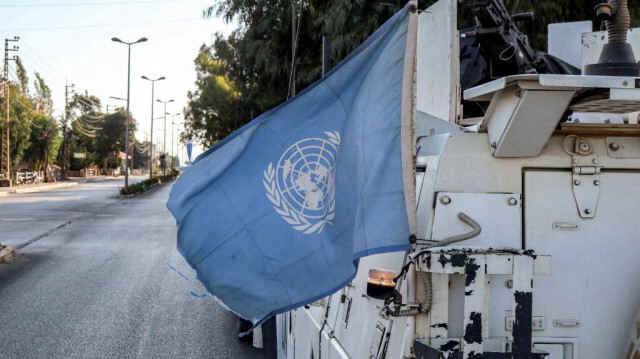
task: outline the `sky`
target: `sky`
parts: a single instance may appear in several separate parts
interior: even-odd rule
[[[166,113],[182,114],[187,102],[187,91],[194,91],[196,78],[194,61],[202,44],[211,44],[215,32],[228,34],[238,25],[225,23],[221,18],[203,19],[202,14],[215,0],[0,0],[0,12],[3,16],[0,25],[0,39],[18,37],[18,51],[10,53],[20,57],[28,74],[31,88],[33,92],[34,72],[38,72],[52,91],[55,118],[62,115],[65,98],[65,85],[73,84],[75,93],[89,93],[100,98],[104,112],[107,105],[126,107],[126,101],[110,100],[110,96],[127,98],[127,45],[111,41],[114,36],[126,42],[134,42],[143,37],[149,41],[131,45],[131,69],[130,110],[138,124],[137,139],[146,140],[150,134],[152,93],[151,82],[140,78],[144,76],[153,79],[163,76],[167,79],[155,82],[155,99],[175,101],[167,104]],[[154,144],[163,143],[163,129],[164,119],[154,121]],[[154,118],[164,117],[164,105],[154,101]],[[167,151],[171,153],[171,116],[167,117]],[[181,115],[174,117],[176,138],[183,120]],[[15,80],[15,64],[10,61],[10,79]],[[204,150],[196,147],[195,154]]]

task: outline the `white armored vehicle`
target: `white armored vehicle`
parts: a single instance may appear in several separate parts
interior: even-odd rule
[[[640,359],[640,220],[640,124],[640,69],[631,49],[640,56],[640,31],[629,30],[626,0],[611,0],[597,9],[600,18],[606,20],[608,32],[591,32],[591,23],[558,24],[550,28],[561,38],[550,37],[550,50],[583,71],[572,75],[564,71],[539,71],[552,60],[535,57],[525,38],[504,16],[505,9],[499,1],[471,1],[480,26],[464,33],[465,40],[497,35],[511,43],[498,50],[484,48],[486,64],[485,82],[460,78],[459,33],[456,28],[457,1],[442,0],[419,14],[414,97],[417,234],[410,252],[375,255],[361,259],[357,277],[343,289],[310,305],[277,316],[278,358],[416,358],[420,359],[461,358]],[[480,117],[464,118],[474,107]]]

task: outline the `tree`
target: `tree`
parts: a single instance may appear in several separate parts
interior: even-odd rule
[[[332,36],[332,58],[335,64],[351,52],[393,14],[404,5],[404,1],[397,0],[384,3],[362,0],[346,1],[334,0],[330,1],[322,0],[264,0],[260,1],[220,0],[206,11],[207,15],[217,14],[227,20],[236,18],[241,26],[226,39],[217,34],[214,45],[215,54],[225,65],[232,80],[238,84],[240,90],[263,111],[268,109],[286,100],[289,90],[288,80],[292,77],[292,30],[294,24],[298,35],[295,48],[295,81],[298,91],[319,79],[321,75],[321,53],[322,35]],[[297,22],[292,22],[292,11],[296,14]]]
[[[39,170],[46,166],[55,156],[59,142],[58,128],[51,115],[51,91],[37,72],[34,83],[36,90],[36,99],[43,107],[43,113],[39,113],[32,108],[32,99],[29,94],[27,73],[20,60],[16,58],[16,73],[19,80],[10,83],[9,88],[10,101],[9,106],[9,118],[11,149],[10,155],[12,167],[20,162],[26,162],[31,169]],[[3,105],[0,111],[2,118],[6,118],[6,106]]]
[[[32,127],[32,122],[33,112],[31,108],[31,101],[20,92],[18,85],[14,83],[9,83],[9,113],[10,151],[10,165],[13,166],[20,162],[24,152],[30,145],[29,140]],[[7,115],[7,109],[3,98],[0,108],[0,118],[6,119]],[[0,128],[5,125],[4,119],[0,123]]]
[[[206,16],[219,15],[228,20],[235,18],[240,22],[240,28],[227,37],[217,34],[212,46],[203,46],[195,62],[198,76],[196,82],[197,90],[189,93],[189,104],[185,110],[186,130],[181,137],[184,143],[193,140],[207,147],[212,145],[263,112],[286,100],[290,92],[290,82],[292,78],[298,92],[321,77],[321,44],[323,35],[329,35],[333,37],[332,60],[337,63],[355,48],[403,5],[404,1],[389,1],[391,5],[363,0],[347,1],[330,1],[310,0],[300,1],[266,0],[245,1],[241,0],[221,0],[204,12]],[[292,66],[292,45],[291,34],[294,24],[298,37],[295,48],[296,56]],[[292,21],[292,11],[296,13],[297,22]]]
[[[256,116],[286,100],[290,92],[289,82],[292,77],[298,92],[321,77],[321,43],[323,34],[332,37],[331,57],[334,64],[346,57],[392,15],[407,3],[403,0],[392,0],[384,2],[361,0],[218,0],[204,11],[205,17],[220,16],[229,22],[232,18],[239,23],[239,28],[226,37],[216,34],[212,45],[202,47],[196,62],[198,77],[196,84],[197,90],[189,93],[190,101],[186,110],[186,130],[182,137],[184,141],[194,140],[205,146],[212,145]],[[602,0],[588,0],[579,4],[568,0],[505,0],[505,6],[511,14],[527,11],[536,11],[533,22],[517,24],[521,30],[529,36],[535,50],[546,50],[546,30],[549,23],[585,20],[593,20],[598,27],[593,7]],[[475,24],[469,5],[470,0],[462,0],[458,11],[460,30]],[[632,24],[640,24],[640,0],[628,0],[633,20]],[[224,92],[217,78],[221,78],[233,86],[231,91]],[[425,9],[436,1],[435,0],[419,1],[419,9]],[[294,27],[298,35],[296,43],[292,46],[292,31]],[[292,53],[295,47],[295,60],[292,61]],[[292,21],[292,11],[297,21]],[[202,57],[206,59],[207,64],[203,64]],[[238,93],[233,98],[229,93]]]
[[[188,139],[197,141],[205,146],[211,146],[217,141],[225,137],[238,127],[247,122],[249,118],[247,110],[250,105],[244,101],[234,82],[230,80],[222,62],[215,59],[211,48],[203,45],[195,61],[197,77],[196,84],[196,90],[188,92],[189,103],[184,113],[186,132],[192,135]]]
[[[29,95],[29,91],[28,86],[29,82],[27,72],[24,67],[22,63],[20,58],[19,57],[15,59],[16,67],[16,72],[18,79],[18,83],[20,87],[20,90],[23,95],[27,96]]]
[[[110,114],[106,114],[101,124],[101,128],[97,133],[96,140],[96,154],[97,158],[102,159],[103,163],[106,163],[108,168],[117,168],[124,163],[116,156],[120,152],[127,152],[124,147],[125,145],[126,121],[126,109],[120,108],[115,112]],[[135,120],[131,117],[130,130],[130,134],[131,144],[135,143],[135,139],[133,135],[137,126]]]
[[[29,147],[25,149],[23,160],[29,164],[31,168],[36,170],[45,169],[49,166],[50,162],[54,161],[59,146],[61,142],[58,125],[52,116],[52,110],[53,102],[51,98],[51,90],[40,75],[36,71],[34,80],[35,100],[41,107],[33,111],[31,105],[32,100],[29,94],[27,73],[19,59],[16,61],[17,69],[17,73],[22,95],[27,99],[30,106],[27,112],[31,120],[31,129],[29,137]],[[27,109],[23,105],[22,109]]]
[[[36,79],[34,80],[35,98],[43,107],[43,113],[48,116],[51,116],[52,112],[53,102],[51,96],[51,90],[45,82],[40,76],[38,72],[35,72]]]
[[[33,118],[32,129],[30,135],[30,145],[24,152],[23,160],[29,163],[31,168],[35,170],[46,169],[55,158],[61,139],[58,125],[54,119],[38,113],[34,113]]]
[[[97,136],[102,127],[105,116],[101,111],[101,102],[99,98],[89,94],[85,91],[84,95],[75,93],[69,104],[69,117],[71,118],[68,142],[70,154],[77,153],[81,153],[85,154],[85,158],[76,158],[71,155],[69,168],[74,171],[81,170],[99,162],[101,159],[97,152]]]
[[[78,110],[82,115],[91,114],[96,114],[100,113],[101,109],[101,102],[99,98],[95,96],[89,94],[86,90],[84,95],[79,94],[75,93],[69,105],[71,110]]]

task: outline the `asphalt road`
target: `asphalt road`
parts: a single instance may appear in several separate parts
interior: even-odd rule
[[[122,179],[88,183],[52,191],[0,197],[0,243],[14,246],[34,241],[18,250],[18,258],[12,263],[0,264],[0,358],[262,358],[262,352],[236,339],[236,318],[208,297],[196,298],[188,292],[205,293],[203,287],[193,279],[195,275],[175,249],[175,221],[164,205],[170,189],[169,183],[136,198],[117,198],[117,190],[123,183]],[[187,280],[167,267],[169,263],[192,280]]]

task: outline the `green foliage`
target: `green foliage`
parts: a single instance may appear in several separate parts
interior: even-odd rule
[[[75,94],[69,104],[70,114],[73,120],[71,123],[71,130],[69,137],[70,169],[75,171],[90,167],[93,164],[97,164],[106,156],[105,153],[98,153],[97,138],[101,130],[105,115],[101,113],[100,106],[100,99],[85,92],[84,96],[80,94]],[[87,158],[74,158],[73,153],[85,153]]]
[[[18,79],[18,85],[20,86],[20,90],[23,95],[28,95],[29,93],[28,84],[29,82],[27,72],[24,67],[22,63],[20,58],[19,57],[15,59],[16,68],[16,72]]]
[[[71,124],[71,130],[69,136],[70,170],[77,171],[89,167],[93,164],[99,163],[101,157],[97,150],[96,132],[88,133],[81,121],[73,121]],[[86,158],[74,158],[73,153],[86,153]]]
[[[103,114],[100,109],[100,99],[85,92],[85,95],[75,94],[69,103],[69,125],[68,140],[70,163],[70,170],[81,170],[95,164],[113,169],[123,166],[124,161],[116,156],[120,152],[125,152],[126,112],[122,107],[112,114]],[[131,149],[136,141],[134,135],[137,127],[135,119],[131,117],[129,138]],[[85,153],[87,158],[73,158],[73,153]]]
[[[211,146],[218,140],[225,137],[238,127],[247,122],[249,117],[245,110],[251,105],[244,101],[234,82],[230,80],[222,62],[214,58],[211,48],[206,46],[202,46],[199,55],[195,60],[197,77],[196,84],[196,90],[188,93],[189,103],[185,111],[185,126],[192,135],[189,140],[195,140],[206,146]]]
[[[113,155],[124,150],[126,114],[124,109],[110,115],[105,115],[100,112],[100,101],[97,97],[87,94],[74,96],[69,104],[66,120],[66,127],[60,128],[52,116],[51,90],[40,75],[36,71],[35,75],[33,96],[29,94],[26,70],[18,59],[16,65],[17,83],[10,83],[9,124],[10,128],[11,164],[13,166],[20,162],[27,163],[31,169],[39,170],[44,168],[58,157],[58,163],[61,164],[64,154],[59,150],[63,142],[62,132],[66,133],[68,147],[67,151],[70,161],[70,170],[84,169],[96,163],[102,164],[103,159],[107,159],[107,165],[114,169],[122,165],[122,160]],[[136,125],[135,120],[131,118],[130,139],[133,144]],[[3,101],[0,111],[1,118],[7,118],[7,109]],[[88,154],[85,159],[72,158],[75,152]],[[41,105],[34,110],[32,103]],[[4,121],[0,121],[0,129],[3,125]]]
[[[23,157],[23,161],[28,162],[32,170],[39,170],[44,168],[54,160],[59,146],[61,142],[59,128],[55,120],[42,114],[35,113],[33,117],[32,129],[30,136],[29,146],[25,151]]]
[[[229,21],[234,19],[241,27],[226,37],[216,33],[213,44],[202,47],[195,61],[197,73],[196,90],[189,93],[189,104],[185,110],[186,130],[182,135],[183,142],[193,140],[206,147],[211,146],[261,113],[286,100],[290,91],[289,85],[292,74],[292,31],[294,25],[297,33],[294,80],[297,93],[321,77],[321,46],[323,34],[332,37],[331,59],[335,65],[350,53],[391,16],[407,3],[403,0],[376,1],[358,0],[217,0],[203,12],[205,16],[220,16]],[[519,29],[529,36],[534,49],[546,50],[546,27],[551,23],[587,20],[592,20],[597,28],[601,25],[596,21],[593,7],[602,0],[590,0],[579,2],[564,0],[504,0],[507,10],[512,14],[534,10],[535,16],[533,22],[518,23]],[[475,22],[468,4],[471,0],[460,0],[459,13],[459,29],[473,26]],[[632,18],[632,26],[640,26],[640,0],[628,0]],[[418,8],[425,9],[436,0],[420,0]],[[292,7],[297,21],[292,21]]]
[[[31,101],[21,93],[18,86],[14,83],[10,83],[9,90],[9,120],[10,142],[10,158],[11,166],[16,165],[20,160],[24,152],[29,146],[29,142],[34,113],[31,108]],[[6,102],[3,99],[0,109],[0,117],[6,120],[7,114]],[[0,121],[0,127],[4,126],[4,121]]]
[[[83,115],[92,114],[96,114],[100,113],[101,109],[101,102],[99,98],[95,96],[89,94],[86,91],[84,95],[78,94],[74,94],[70,103],[68,104],[71,110],[77,109]]]
[[[46,113],[38,113],[32,109],[32,99],[29,95],[26,71],[18,59],[17,62],[17,72],[19,83],[10,83],[9,96],[10,156],[12,167],[22,161],[28,163],[31,169],[37,170],[41,169],[53,160],[60,142],[57,124],[53,118]],[[37,74],[36,86],[45,103],[51,103],[51,92],[41,77]],[[4,119],[8,115],[4,100],[0,109],[0,116]],[[5,123],[1,121],[0,128]]]
[[[129,185],[126,191],[123,186],[120,190],[120,195],[133,195],[142,193],[147,191],[162,183],[165,183],[174,180],[180,173],[176,171],[172,171],[169,175],[163,176],[153,177],[137,183]]]
[[[125,144],[126,122],[127,117],[125,109],[119,109],[118,111],[110,114],[106,114],[100,123],[100,129],[97,133],[96,140],[96,152],[97,158],[107,158],[108,168],[116,168],[122,165],[123,161],[114,155],[121,151],[125,153]],[[135,140],[133,133],[135,132],[136,124],[134,119],[131,119],[130,128],[130,144]]]
[[[34,80],[35,96],[36,99],[43,107],[45,115],[51,116],[52,112],[53,102],[51,96],[51,90],[45,82],[40,76],[38,72],[35,72],[36,79]]]
[[[206,16],[218,15],[228,20],[236,18],[241,27],[226,38],[217,33],[212,46],[203,46],[195,62],[198,76],[196,83],[197,90],[189,93],[189,103],[185,113],[185,133],[181,134],[184,142],[193,140],[206,147],[211,146],[261,113],[286,100],[290,92],[290,80],[293,76],[297,93],[321,77],[321,47],[323,34],[331,36],[333,44],[331,56],[334,64],[338,62],[352,51],[385,21],[404,5],[405,1],[393,0],[383,3],[362,0],[344,1],[335,0],[331,1],[310,0],[300,1],[268,0],[220,0],[204,12]],[[292,29],[294,24],[298,35],[296,43],[295,76],[292,71]],[[292,19],[292,10],[297,15],[295,25]]]

